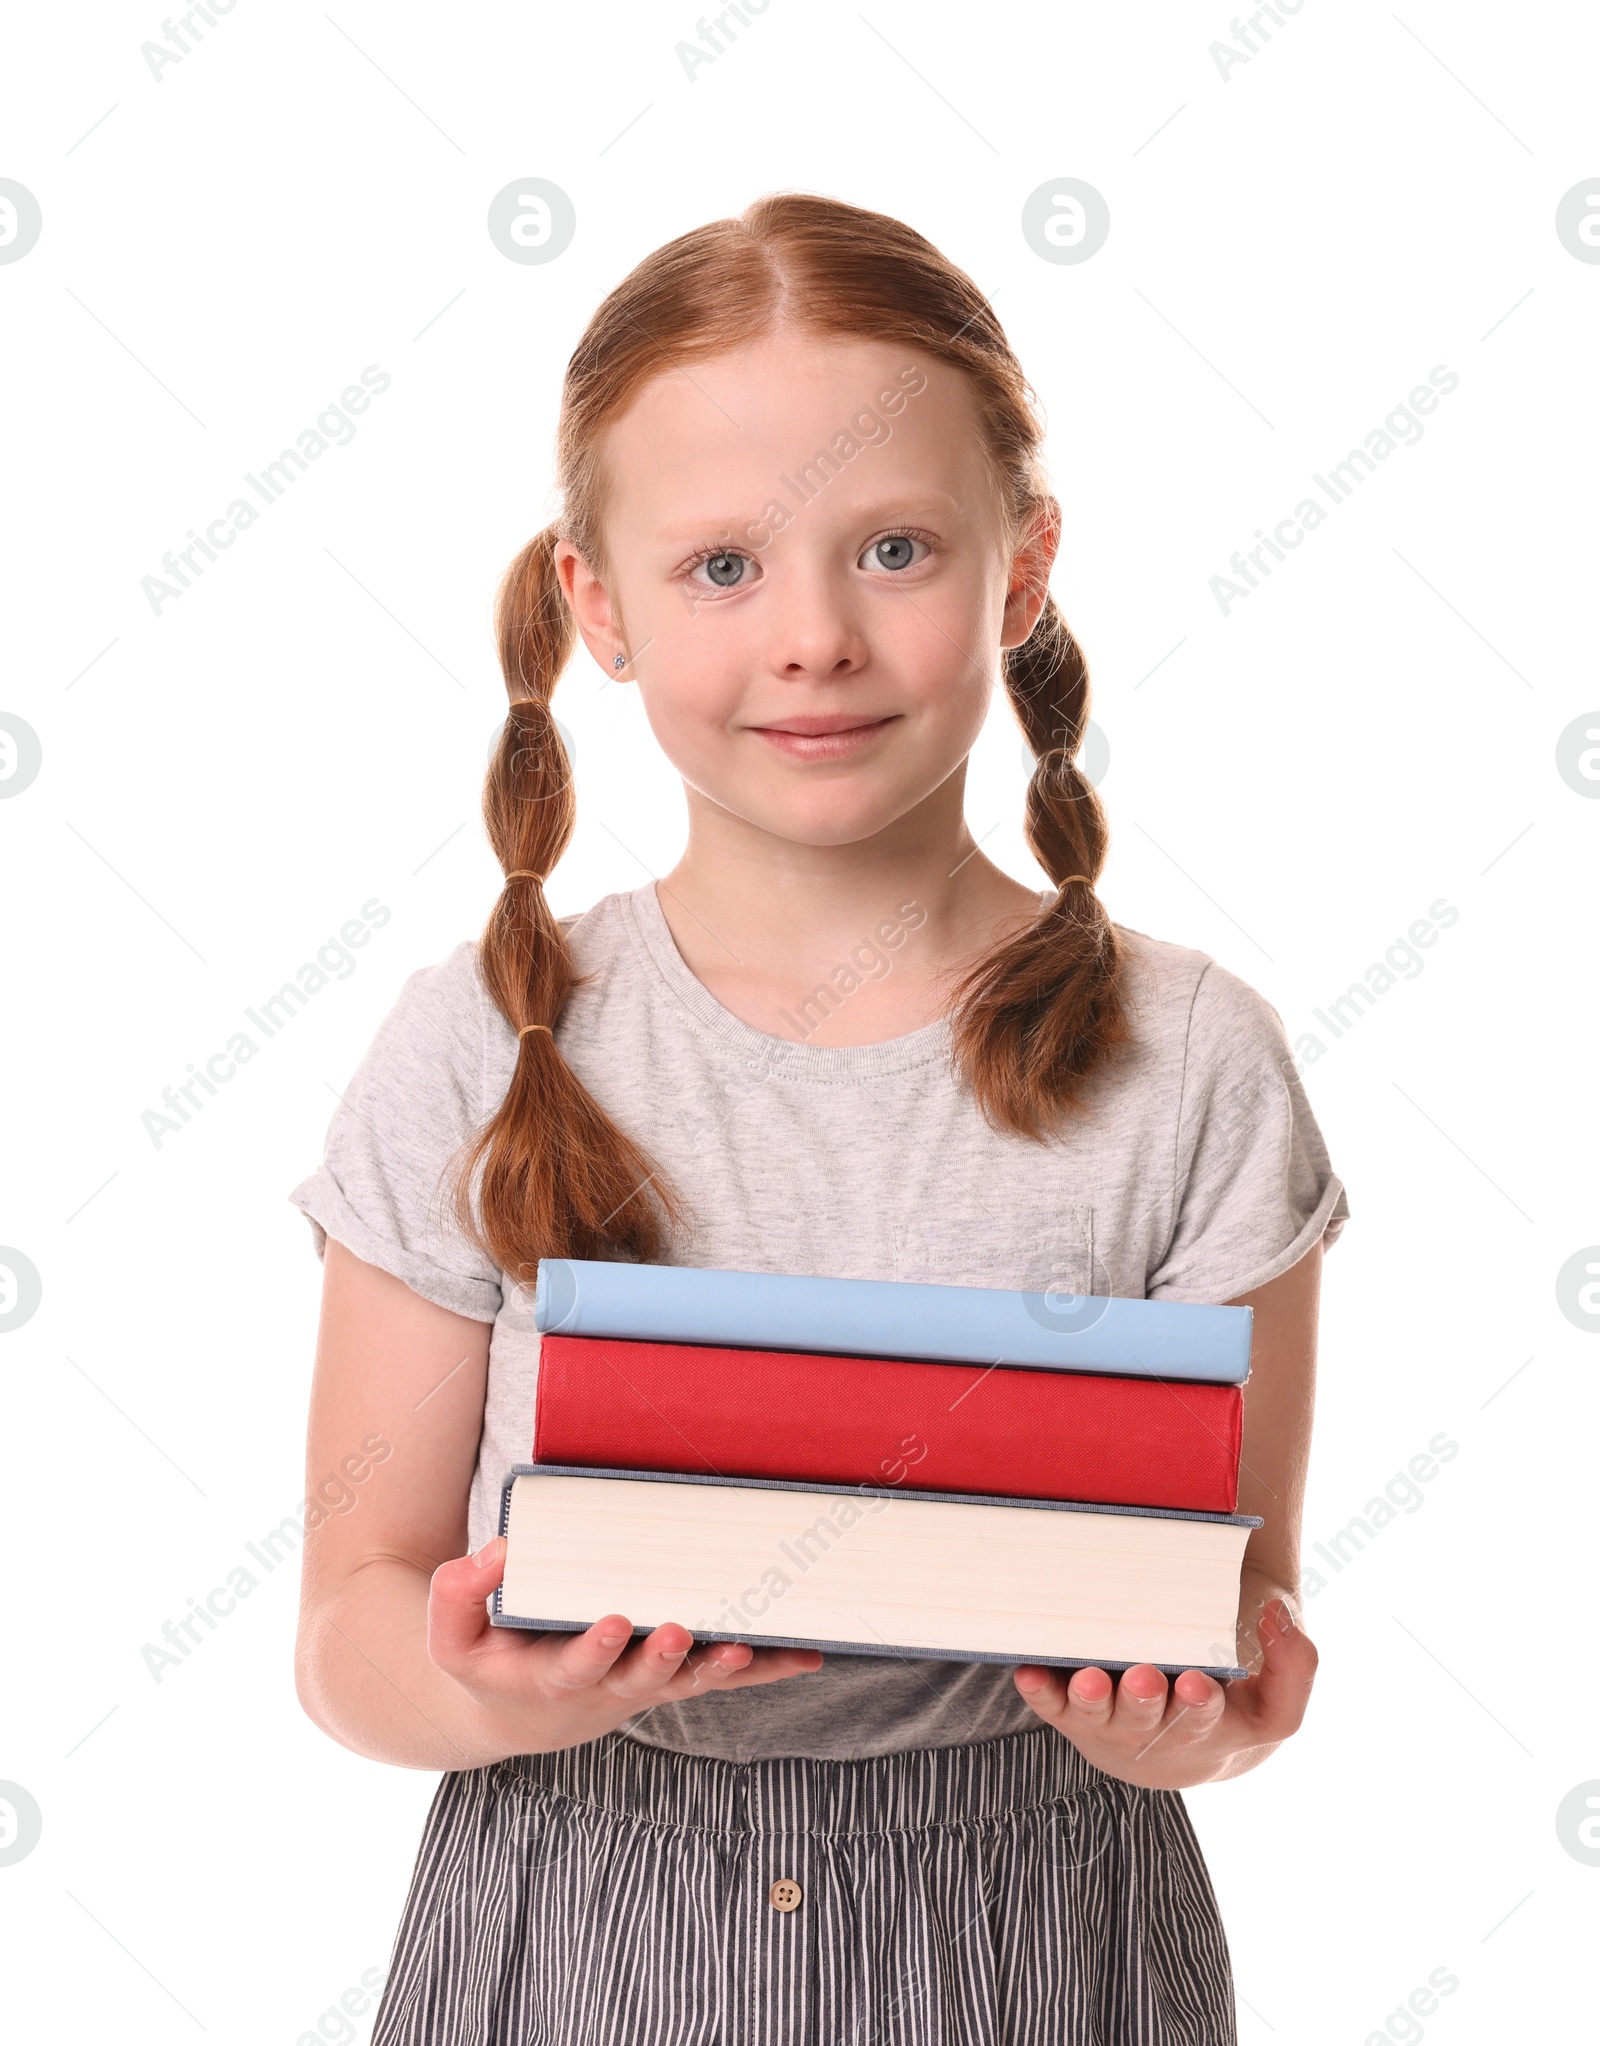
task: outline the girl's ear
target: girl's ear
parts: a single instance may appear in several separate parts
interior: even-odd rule
[[[1019,647],[1029,639],[1047,600],[1051,569],[1059,546],[1062,520],[1058,503],[1052,496],[1040,500],[1024,537],[1011,559],[1000,643],[1003,648]]]
[[[625,679],[613,666],[617,655],[627,653],[608,592],[583,556],[569,540],[558,540],[553,551],[554,568],[563,593],[572,613],[580,636],[597,665],[613,680]]]

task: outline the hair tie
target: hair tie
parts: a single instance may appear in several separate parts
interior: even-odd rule
[[[546,877],[530,870],[512,870],[503,877],[507,883],[518,878],[530,878],[542,884]]]
[[[531,1023],[521,1027],[518,1032],[519,1040],[531,1032],[542,1031],[553,1036],[553,1031],[549,1025],[541,1023]]]
[[[1058,891],[1063,889],[1072,882],[1082,882],[1093,888],[1094,883],[1091,877],[1083,874],[1076,874],[1065,877],[1058,885]]]

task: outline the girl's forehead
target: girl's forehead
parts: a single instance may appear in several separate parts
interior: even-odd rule
[[[666,369],[646,380],[618,424],[677,416],[699,418],[697,403],[715,409],[720,402],[743,401],[747,413],[817,404],[852,407],[871,404],[884,393],[917,382],[929,388],[960,386],[966,379],[909,344],[836,336],[813,336],[780,331],[726,351]],[[725,409],[724,419],[737,417]]]
[[[986,461],[973,396],[963,373],[903,343],[784,336],[765,340],[653,376],[607,433],[605,451],[612,507],[621,512],[624,502],[653,524],[679,500],[752,498],[758,506],[801,470],[819,464],[830,483],[849,481],[874,497],[913,487],[959,499],[970,497],[972,472]]]

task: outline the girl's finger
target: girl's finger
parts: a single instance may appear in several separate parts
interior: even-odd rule
[[[1275,1598],[1257,1626],[1264,1659],[1260,1671],[1244,1687],[1241,1703],[1251,1715],[1261,1739],[1282,1740],[1297,1731],[1304,1718],[1318,1664],[1318,1653],[1308,1637],[1300,1630],[1286,1601]]]
[[[472,1555],[447,1561],[434,1571],[430,1584],[428,1611],[428,1647],[431,1658],[443,1668],[476,1648],[491,1631],[485,1601],[503,1577],[505,1540],[496,1536]]]
[[[1226,1708],[1227,1694],[1223,1687],[1199,1670],[1185,1670],[1173,1681],[1168,1708],[1162,1727],[1163,1737],[1170,1730],[1174,1742],[1191,1742],[1204,1738],[1221,1721]]]
[[[1053,1669],[1034,1665],[1021,1665],[1014,1672],[1014,1682],[1020,1695],[1043,1719],[1058,1724],[1068,1702],[1068,1687],[1061,1672]]]
[[[1110,1723],[1114,1694],[1113,1683],[1107,1673],[1093,1666],[1070,1672],[1023,1664],[1013,1675],[1020,1696],[1046,1721],[1069,1738],[1079,1741],[1090,1740]]]
[[[698,1692],[747,1687],[813,1671],[822,1666],[823,1658],[819,1651],[794,1649],[756,1649],[745,1643],[726,1643],[685,1665],[668,1696],[690,1696]]]
[[[1191,1713],[1210,1711],[1212,1718],[1221,1713],[1227,1695],[1222,1686],[1204,1672],[1196,1669],[1181,1671],[1172,1684],[1173,1701],[1189,1709]]]
[[[1136,1665],[1123,1672],[1118,1683],[1111,1720],[1112,1730],[1145,1739],[1160,1724],[1167,1704],[1168,1684],[1164,1675],[1152,1665]]]
[[[614,1695],[626,1699],[646,1699],[656,1703],[664,1689],[678,1674],[694,1643],[694,1636],[678,1623],[664,1623],[639,1641],[604,1675],[607,1689]]]
[[[1066,1685],[1066,1701],[1070,1722],[1085,1732],[1102,1730],[1110,1724],[1115,1704],[1116,1686],[1108,1673],[1095,1667],[1075,1671]]]
[[[586,1630],[563,1636],[559,1650],[542,1673],[546,1683],[560,1691],[575,1691],[591,1687],[601,1682],[612,1672],[627,1649],[632,1635],[631,1622],[619,1613],[603,1616]]]
[[[678,1680],[687,1679],[690,1687],[728,1677],[747,1668],[754,1659],[754,1650],[746,1643],[724,1642],[710,1645],[698,1655],[691,1655],[684,1663],[678,1673]]]

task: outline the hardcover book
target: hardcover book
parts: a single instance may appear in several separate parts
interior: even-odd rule
[[[1242,1384],[1248,1376],[1253,1312],[1237,1306],[901,1282],[755,1273],[604,1261],[545,1259],[538,1264],[534,1321],[539,1332],[714,1346],[881,1356]]]
[[[1242,1676],[1234,1640],[1242,1558],[1254,1517],[890,1489],[519,1463],[505,1481],[500,1530],[508,1539],[503,1578],[492,1599],[491,1624],[543,1631],[580,1631],[608,1613],[626,1615],[637,1636],[673,1620],[703,1640],[799,1646],[837,1653],[1123,1669],[1145,1661],[1172,1673],[1193,1666],[1221,1679]]]
[[[1237,1386],[972,1365],[551,1335],[542,1338],[535,1407],[533,1462],[855,1485],[862,1482],[927,1490],[1229,1512],[1236,1509],[1243,1401]]]

